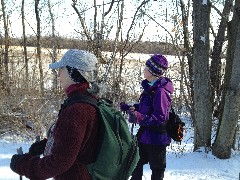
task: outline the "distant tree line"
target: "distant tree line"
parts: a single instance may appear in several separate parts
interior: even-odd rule
[[[176,49],[176,45],[169,43],[163,42],[159,42],[141,41],[136,44],[135,42],[129,42],[130,46],[131,45],[135,44],[131,50],[131,53],[136,53],[151,54],[158,53],[166,55],[179,55],[179,51],[180,47]],[[85,50],[89,50],[89,46],[87,41],[85,40],[71,38],[63,37],[55,37],[55,42],[57,49],[65,49],[76,48]],[[41,38],[41,47],[44,48],[52,48],[52,43],[51,45],[52,37],[50,36],[44,36],[42,37]],[[101,45],[101,50],[104,51],[111,52],[112,48],[112,45],[113,41],[109,40],[102,40]],[[8,40],[9,42],[9,46],[22,46],[24,45],[23,40],[22,38],[10,38]],[[36,47],[37,37],[32,36],[26,38],[27,40],[25,45],[31,47]],[[0,38],[0,44],[2,45],[6,44],[4,43],[5,41],[3,37],[1,40]],[[117,49],[121,49],[119,48],[123,45],[122,43],[118,43],[117,45]]]

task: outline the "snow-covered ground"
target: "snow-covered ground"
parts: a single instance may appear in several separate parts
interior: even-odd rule
[[[212,155],[210,150],[207,154],[203,148],[196,152],[193,152],[193,131],[188,122],[188,119],[183,117],[183,120],[186,124],[186,133],[182,143],[179,145],[174,142],[168,147],[167,156],[167,166],[165,174],[165,180],[240,180],[240,151],[233,151],[231,159],[223,160],[219,159]],[[3,139],[0,138],[0,180],[15,180],[19,179],[19,175],[16,174],[9,169],[10,160],[13,154],[15,154],[17,148],[22,147],[24,152],[27,152],[29,147],[32,142],[13,142],[5,138]],[[135,54],[129,54],[127,59],[132,59],[142,61],[144,61],[150,57],[150,55]],[[151,179],[151,171],[148,165],[145,165],[144,170],[144,179],[149,180]],[[178,61],[175,56],[167,56],[170,66],[174,67]],[[110,54],[106,52],[106,56],[110,56]],[[45,64],[46,70],[49,64]],[[139,72],[136,70],[132,70],[128,70],[130,71]],[[135,84],[131,85],[136,88]],[[139,68],[137,65],[135,68]]]
[[[184,138],[183,142],[179,145],[173,142],[171,146],[169,146],[167,154],[167,166],[165,174],[165,180],[239,180],[240,166],[240,152],[234,151],[232,153],[232,158],[225,160],[218,159],[210,153],[212,152],[204,153],[204,149],[201,149],[197,152],[193,152],[193,132],[189,125],[191,123],[187,123],[187,131]],[[11,171],[9,167],[10,160],[12,155],[16,153],[16,149],[21,146],[22,146],[24,152],[27,152],[29,147],[32,142],[21,143],[11,142],[6,139],[0,139],[0,180],[15,180],[19,179],[19,176]],[[149,180],[151,179],[151,172],[148,165],[145,165],[144,170],[144,179]],[[183,121],[187,122],[187,119]]]

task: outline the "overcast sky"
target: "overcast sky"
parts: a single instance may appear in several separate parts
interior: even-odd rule
[[[157,42],[159,39],[159,35],[165,38],[166,34],[164,29],[159,26],[159,24],[170,31],[175,27],[173,23],[172,18],[169,14],[173,12],[176,13],[177,11],[175,6],[171,9],[169,3],[173,7],[176,0],[171,0],[169,1],[160,1],[162,2],[155,1],[151,1],[148,5],[148,14],[152,17],[157,17],[156,19],[157,23],[149,21],[147,17],[138,21],[137,22],[136,27],[134,31],[136,33],[141,30],[144,26],[144,24],[148,24],[143,39],[155,39]],[[77,31],[82,31],[78,17],[71,5],[73,1],[65,0],[57,4],[58,0],[51,0],[51,3],[54,4],[53,9],[53,13],[56,20],[56,29],[57,33],[61,36],[78,37]],[[11,35],[13,36],[22,37],[21,5],[21,0],[14,0],[15,3],[8,1],[6,5],[10,20],[11,24]],[[34,9],[34,5],[33,1],[25,1],[26,25],[26,30],[28,35],[34,35],[36,28],[36,21]],[[136,10],[137,6],[139,6],[141,1],[137,2],[137,1],[125,1],[125,11],[124,16],[123,27],[125,31],[123,33],[127,31],[132,21],[132,18]],[[40,1],[41,13],[40,11],[41,17],[42,34],[50,34],[51,30],[51,24],[47,4],[47,1]],[[92,1],[82,1],[77,2],[83,2],[79,11],[84,11],[84,15],[86,19],[87,25],[89,28],[92,24],[93,20],[94,8],[92,8]],[[105,22],[108,27],[114,26],[112,29],[110,37],[115,37],[116,32],[117,18],[109,14]],[[100,12],[102,8],[99,8],[99,12],[98,21],[101,22]],[[3,23],[1,23],[1,30],[3,35]],[[105,6],[105,11],[109,8],[109,4]],[[112,9],[116,12],[116,7]],[[169,16],[165,17],[166,12]],[[111,2],[109,0],[104,2]],[[43,5],[44,2],[46,5]]]
[[[182,29],[180,6],[176,7],[176,3],[181,0],[161,0],[155,1],[151,0],[147,6],[147,15],[155,18],[155,22],[150,20],[147,16],[137,21],[136,26],[133,32],[139,34],[146,23],[148,25],[143,36],[142,40],[160,41],[164,41],[166,40],[171,41],[170,33],[173,37],[177,31]],[[73,1],[67,0],[62,0],[60,3],[59,0],[50,0],[53,7],[52,12],[54,15],[56,27],[56,35],[63,36],[81,38],[80,32],[83,32],[77,15],[71,5]],[[6,6],[10,21],[10,28],[11,32],[10,35],[14,37],[22,37],[21,5],[22,0],[8,0]],[[142,0],[134,0],[130,1],[124,0],[125,8],[123,26],[123,38],[126,38],[126,33],[129,28],[132,21],[132,18],[137,8],[141,4]],[[36,31],[36,21],[34,9],[34,0],[29,1],[25,1],[26,30],[27,36],[34,36]],[[51,23],[48,10],[47,0],[41,1],[39,6],[41,9],[40,16],[41,14],[41,27],[42,35],[51,34]],[[88,28],[92,28],[94,11],[92,0],[80,0],[81,5],[78,7],[80,12],[84,12],[83,15],[86,20],[86,24]],[[117,18],[110,13],[107,17],[105,21],[106,26],[111,30],[109,37],[112,39],[115,37],[117,24]],[[212,25],[217,24],[219,18],[216,11],[212,10],[214,23]],[[98,8],[98,22],[101,23],[101,16],[102,6]],[[1,21],[0,28],[2,36],[4,34],[3,27],[3,21]],[[109,8],[109,4],[104,6],[105,7],[104,12]],[[111,2],[111,0],[105,0],[105,4]],[[112,12],[117,10],[116,6],[114,6]],[[97,3],[101,3],[103,1],[97,1]],[[218,0],[219,2],[224,0]],[[191,22],[191,17],[189,19]]]

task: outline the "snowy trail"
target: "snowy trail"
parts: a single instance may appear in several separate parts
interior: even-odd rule
[[[238,180],[240,169],[240,153],[234,152],[232,158],[227,160],[221,160],[214,157],[210,152],[207,154],[200,152],[190,152],[190,145],[186,146],[183,142],[182,146],[185,146],[185,151],[181,152],[182,153],[177,153],[169,148],[167,154],[167,167],[165,175],[165,180],[177,180],[175,179],[182,180]],[[0,143],[0,180],[18,180],[19,176],[11,171],[9,167],[10,160],[11,156],[15,153],[17,148],[21,146],[23,147],[23,151],[25,152],[29,149],[29,144],[23,143],[11,143],[1,140]],[[144,179],[149,180],[151,179],[151,172],[149,166],[145,164],[144,169]]]
[[[186,127],[188,131],[185,135],[183,142],[179,145],[175,143],[171,144],[167,149],[167,167],[165,173],[165,180],[239,180],[240,166],[240,151],[233,151],[230,159],[225,160],[219,159],[212,155],[211,151],[207,153],[204,152],[204,149],[200,149],[196,152],[193,152],[193,141],[192,143],[193,132],[187,119],[183,119],[186,123]],[[19,175],[15,174],[9,167],[11,156],[16,153],[16,149],[21,146],[23,148],[23,152],[27,152],[32,142],[24,143],[15,143],[11,142],[7,139],[0,139],[0,180],[19,180]],[[144,175],[143,180],[151,180],[151,171],[148,165],[144,165]],[[134,135],[136,132],[138,127],[136,125],[134,129]],[[27,180],[28,179],[23,177],[23,180]]]

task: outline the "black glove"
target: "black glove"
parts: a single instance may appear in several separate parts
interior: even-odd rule
[[[24,155],[20,155],[16,154],[14,155],[13,155],[11,159],[10,166],[11,170],[15,172],[16,174],[16,165],[18,161],[21,157],[22,156]]]
[[[130,110],[128,109],[132,106],[130,106],[124,102],[121,102],[120,105],[120,110],[125,113],[128,111],[126,110]]]
[[[35,142],[30,146],[29,150],[29,154],[32,155],[38,156],[42,154],[43,154],[47,141],[47,139],[43,139],[43,140]]]

